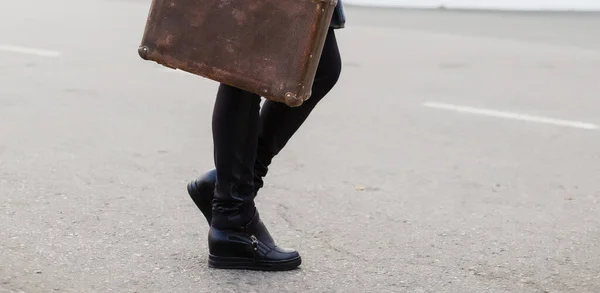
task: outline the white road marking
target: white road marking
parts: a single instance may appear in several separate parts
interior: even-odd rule
[[[47,50],[32,48],[23,47],[10,45],[0,44],[0,51],[17,53],[35,55],[45,57],[57,57],[61,55],[61,53],[59,52]]]
[[[553,125],[569,127],[592,130],[596,130],[600,126],[590,123],[557,119],[545,117],[534,116],[523,114],[499,111],[495,110],[478,108],[433,102],[427,102],[423,104],[425,107],[441,109],[471,114],[495,117],[518,120],[530,122],[549,124]]]

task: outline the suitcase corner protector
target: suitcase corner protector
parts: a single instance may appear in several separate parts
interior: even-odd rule
[[[138,47],[138,53],[141,58],[145,60],[148,60],[148,52],[149,50],[147,46],[142,45]]]
[[[311,93],[308,93],[303,96],[301,94],[300,96],[296,94],[291,92],[287,92],[285,95],[285,102],[288,106],[293,107],[298,107],[302,105],[311,95]]]

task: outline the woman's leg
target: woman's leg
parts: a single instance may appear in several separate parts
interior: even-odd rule
[[[299,107],[291,108],[284,104],[271,101],[266,101],[262,108],[259,121],[257,159],[255,166],[255,193],[264,185],[262,178],[266,175],[273,158],[281,151],[292,137],[306,120],[315,107],[330,91],[334,87],[338,80],[341,72],[341,59],[334,29],[330,28],[326,40],[313,85],[311,98]]]
[[[213,113],[214,158],[216,167],[216,180],[212,205],[212,222],[208,237],[209,253],[209,266],[217,268],[230,269],[285,270],[296,268],[301,262],[300,255],[294,250],[278,247],[260,218],[254,203],[254,168],[257,148],[260,96],[230,86],[220,85]]]
[[[259,118],[260,96],[229,86],[221,84],[218,91],[213,113],[213,119],[212,123],[214,147],[214,158],[216,169],[216,183],[213,204],[213,213],[212,226],[222,229],[237,226],[241,226],[247,223],[252,219],[255,210],[253,195],[254,162],[256,158]]]
[[[341,70],[341,59],[334,31],[330,28],[324,47],[313,85],[311,98],[299,107],[292,108],[282,103],[266,101],[262,109],[258,123],[258,144],[254,167],[254,197],[263,184],[263,178],[266,174],[273,158],[278,154],[301,126],[315,107],[330,91],[338,81]],[[216,171],[212,170],[188,184],[188,191],[192,199],[210,223],[212,216],[210,207],[216,180]]]

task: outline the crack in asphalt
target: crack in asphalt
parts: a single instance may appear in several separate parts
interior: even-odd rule
[[[292,221],[287,214],[289,208],[282,204],[277,204],[277,213],[286,223],[293,230],[306,236],[312,236],[312,238],[319,239],[322,244],[323,244],[332,250],[338,253],[352,257],[362,262],[369,262],[366,258],[351,252],[347,250],[336,246],[331,243],[331,240],[326,239],[315,234],[308,233],[295,225]]]

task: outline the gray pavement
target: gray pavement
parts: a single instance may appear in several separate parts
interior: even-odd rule
[[[137,50],[148,9],[149,1],[55,0],[19,0],[0,10],[0,253],[0,292],[515,292],[600,292],[600,130],[547,124],[539,119],[523,120],[427,107],[429,102],[599,124],[600,18],[598,14],[392,10],[347,8],[348,28],[337,32],[345,65],[341,80],[275,162],[257,203],[266,222],[280,244],[300,250],[304,262],[300,270],[282,273],[216,271],[207,268],[206,224],[185,193],[186,182],[212,167],[211,113],[216,83],[140,60]],[[61,54],[53,57],[39,51],[9,50],[6,46],[41,49]]]

